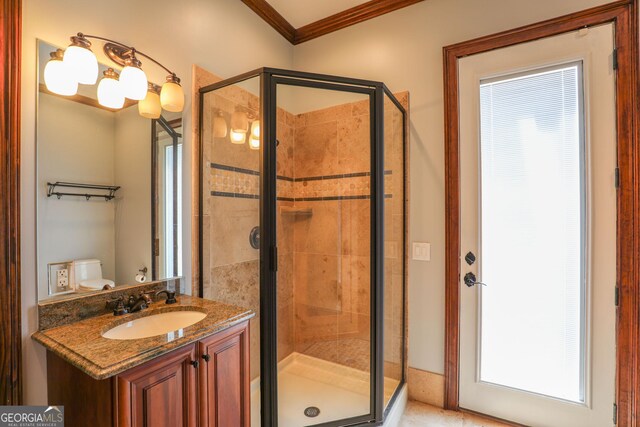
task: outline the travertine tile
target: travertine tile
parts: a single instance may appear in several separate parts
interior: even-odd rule
[[[413,401],[409,401],[404,414],[400,422],[399,427],[508,427],[508,425],[473,415],[454,411],[450,411]]]
[[[371,133],[369,115],[358,116],[339,118],[337,123],[338,151],[338,164],[337,169],[338,173],[371,172]]]
[[[215,267],[259,259],[259,251],[251,247],[249,243],[249,234],[253,227],[259,225],[259,199],[232,198],[228,197],[212,197],[211,214],[211,232],[209,240],[204,239],[211,247],[211,266]]]
[[[295,147],[294,165],[296,178],[314,176],[333,175],[337,173],[337,124],[335,121],[295,129]]]
[[[409,395],[410,399],[415,400],[435,406],[440,408],[444,406],[444,377],[443,375],[417,369],[410,367],[408,375]]]

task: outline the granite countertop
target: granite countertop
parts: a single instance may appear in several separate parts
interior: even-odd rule
[[[97,316],[73,323],[36,332],[32,335],[33,339],[41,344],[47,349],[97,380],[108,378],[185,345],[189,344],[253,317],[254,313],[250,310],[210,300],[184,295],[177,297],[178,303],[169,305],[161,301],[155,302],[146,310],[121,316],[115,316],[111,313]],[[198,311],[208,314],[204,319],[188,327],[166,334],[141,339],[117,340],[104,338],[101,334],[114,327],[132,320],[151,315],[176,310],[185,310]]]

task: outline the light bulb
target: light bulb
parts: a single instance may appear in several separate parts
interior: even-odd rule
[[[260,139],[258,136],[257,138],[252,134],[249,140],[249,145],[250,149],[254,150],[258,150],[260,147]]]
[[[252,138],[257,139],[259,139],[260,135],[260,121],[258,120],[256,120],[252,122],[251,128],[251,132]]]
[[[231,130],[236,132],[245,133],[249,131],[248,118],[246,112],[236,110],[232,115],[230,121],[230,126]]]
[[[215,116],[213,120],[213,136],[218,138],[222,138],[226,137],[227,133],[227,125],[222,112],[218,111]]]
[[[148,82],[145,72],[140,67],[141,63],[133,56],[125,60],[125,66],[121,72],[119,81],[125,96],[126,97],[133,100],[142,100],[147,96]]]
[[[68,96],[77,94],[78,84],[73,77],[62,59],[63,57],[63,51],[59,49],[56,51],[50,53],[51,58],[44,67],[44,79],[47,89],[51,92],[59,95]]]
[[[155,88],[149,83],[149,89],[147,92],[146,96],[143,100],[139,101],[138,106],[139,114],[143,117],[153,119],[159,118],[161,114],[161,110],[160,97]]]
[[[64,53],[64,62],[67,66],[70,73],[78,83],[85,84],[95,84],[98,76],[98,65],[97,58],[90,49],[91,43],[81,33],[77,33],[79,35],[71,37],[71,44]]]
[[[167,81],[163,84],[160,95],[162,108],[171,112],[182,112],[184,105],[184,93],[182,88],[180,85],[180,79],[175,76],[175,74],[167,76]]]
[[[119,82],[117,73],[111,68],[104,71],[104,75],[99,84],[97,90],[98,102],[107,108],[118,109],[122,108],[124,104],[124,96]]]
[[[237,132],[231,129],[230,134],[230,139],[232,143],[237,144],[243,144],[245,141],[246,136],[246,132]]]

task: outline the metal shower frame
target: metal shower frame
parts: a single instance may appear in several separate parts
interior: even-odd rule
[[[385,410],[384,405],[384,350],[383,346],[384,316],[384,95],[388,96],[403,115],[403,174],[406,170],[407,112],[387,87],[381,82],[264,67],[254,70],[199,89],[199,129],[203,129],[204,94],[257,77],[260,77],[260,122],[262,126],[260,150],[260,224],[261,234],[260,257],[260,345],[261,419],[263,427],[274,427],[278,426],[277,311],[277,290],[276,179],[276,144],[265,144],[264,141],[276,141],[276,131],[277,85],[286,85],[367,94],[370,103],[371,167],[371,307],[370,413],[364,415],[313,425],[319,427],[337,427],[367,425],[381,425],[406,382],[406,229],[407,188],[405,175],[403,178],[403,202],[404,206],[402,258],[403,262],[402,378]],[[200,178],[200,213],[204,205],[204,194],[203,133],[200,132],[199,142],[200,146],[199,172]],[[203,239],[199,239],[200,261],[203,253]],[[203,216],[199,216],[200,235],[203,228]],[[199,294],[203,296],[203,284],[200,280]],[[202,261],[200,263],[200,277],[204,277]]]

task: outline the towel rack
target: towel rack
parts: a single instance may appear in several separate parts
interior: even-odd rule
[[[100,185],[65,182],[58,182],[53,183],[47,182],[48,189],[47,193],[47,197],[55,196],[59,199],[63,196],[68,196],[85,197],[87,201],[93,197],[100,198],[104,198],[106,202],[111,200],[115,197],[115,193],[121,186]],[[56,187],[66,188],[86,189],[104,191],[104,194],[88,193],[76,192],[78,193],[70,192],[64,192],[56,191]]]

